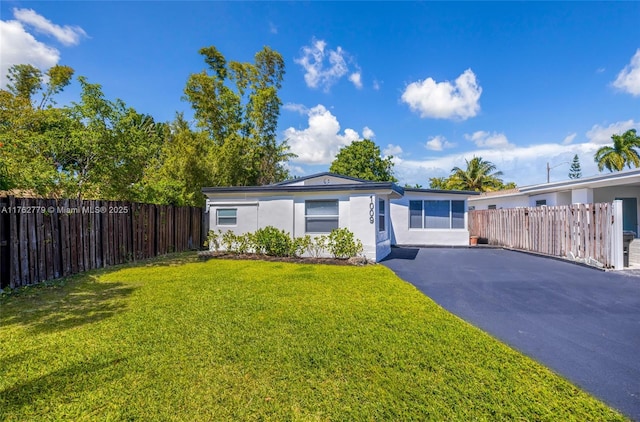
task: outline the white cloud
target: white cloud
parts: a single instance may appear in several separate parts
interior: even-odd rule
[[[572,133],[568,135],[563,139],[562,144],[565,145],[571,144],[576,137],[577,135],[577,133]]]
[[[618,74],[616,79],[613,83],[613,86],[634,96],[640,96],[640,47],[631,59],[630,63],[623,68]]]
[[[287,110],[288,111],[296,112],[300,114],[307,114],[308,112],[308,108],[301,104],[295,103],[287,103],[283,105],[283,109]]]
[[[51,36],[64,45],[76,45],[86,34],[82,28],[66,25],[62,27],[53,23],[30,9],[12,9],[16,20],[0,21],[0,86],[6,86],[8,69],[16,64],[30,64],[40,69],[45,70],[57,64],[60,59],[60,50],[38,40],[27,30],[27,26],[33,28],[38,32]]]
[[[464,120],[476,116],[480,109],[479,101],[482,91],[476,80],[476,76],[471,69],[467,69],[456,79],[454,85],[448,81],[438,82],[431,78],[411,83],[406,88],[401,97],[402,101],[408,104],[412,111],[418,112],[422,118],[452,119],[459,119]]]
[[[591,143],[598,144],[607,144],[612,143],[611,135],[615,134],[619,135],[630,129],[636,128],[640,126],[640,122],[636,122],[632,119],[613,123],[606,127],[595,124],[586,134],[587,138]]]
[[[269,22],[269,29],[270,33],[274,34],[278,34],[278,29],[276,25],[272,22]]]
[[[300,130],[290,127],[284,131],[284,136],[287,140],[292,152],[299,156],[291,161],[306,164],[329,164],[335,157],[340,148],[349,144],[353,141],[361,139],[360,135],[352,129],[346,128],[342,134],[340,132],[340,125],[336,117],[322,105],[318,105],[308,110],[308,128]]]
[[[367,139],[371,140],[375,138],[375,132],[368,127],[366,125],[363,129],[362,133],[364,138]]]
[[[379,81],[375,80],[374,80],[372,85],[373,89],[377,91],[379,90],[381,86]]]
[[[0,41],[1,45],[0,54],[0,86],[4,86],[7,81],[8,70],[11,66],[19,64],[30,64],[40,69],[47,69],[57,64],[60,58],[60,52],[56,49],[36,40],[33,36],[26,31],[20,22],[16,21],[0,21]]]
[[[393,155],[394,159],[399,158],[399,156],[403,153],[403,149],[398,145],[390,144],[388,144],[386,148],[383,149],[383,156],[388,157]]]
[[[18,9],[14,8],[13,13],[15,18],[22,23],[31,26],[38,32],[52,36],[61,43],[66,46],[76,45],[79,43],[81,38],[87,35],[83,29],[77,26],[68,26],[70,25],[61,26],[53,23],[44,17],[38,14],[33,9]]]
[[[473,141],[478,147],[492,149],[512,148],[514,146],[510,144],[505,134],[501,133],[494,132],[490,133],[485,131],[477,131],[470,135],[468,134],[464,135],[465,139]]]
[[[430,150],[435,151],[441,151],[447,148],[451,148],[455,146],[455,144],[447,141],[445,137],[440,135],[431,137],[426,143],[425,147]]]
[[[349,79],[354,85],[357,89],[362,89],[363,85],[361,79],[361,73],[359,72],[360,71],[352,73],[349,77]]]
[[[348,73],[348,66],[346,60],[347,54],[339,45],[336,50],[331,50],[326,48],[327,44],[324,40],[319,40],[313,39],[311,45],[302,47],[302,56],[293,61],[302,66],[305,72],[304,77],[307,86],[311,88],[316,88],[320,86],[326,91],[342,77]],[[325,61],[328,61],[328,66],[325,68]]]

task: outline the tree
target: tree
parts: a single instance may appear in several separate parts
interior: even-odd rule
[[[451,187],[457,190],[465,190],[482,192],[500,190],[504,185],[499,176],[502,176],[502,172],[497,170],[496,166],[492,163],[484,160],[480,157],[473,157],[470,161],[466,159],[466,168],[462,169],[458,167],[453,167],[450,179]]]
[[[32,103],[33,97],[38,91],[42,91],[42,98],[37,108],[42,109],[49,103],[53,102],[53,96],[63,90],[70,83],[75,70],[68,66],[56,65],[47,70],[44,75],[39,69],[29,64],[19,64],[9,67],[7,78],[11,81],[7,86],[9,92],[11,92],[14,96],[22,98]]]
[[[382,158],[380,149],[375,143],[370,140],[365,139],[358,141],[353,141],[351,144],[340,149],[330,167],[330,171],[339,174],[363,179],[373,181],[387,181],[396,182],[397,180],[393,175],[393,166],[392,155]]]
[[[516,187],[515,183],[511,182],[505,184],[500,177],[503,173],[497,170],[496,166],[492,163],[484,160],[480,157],[475,157],[471,160],[466,160],[466,168],[462,169],[456,166],[452,169],[451,174],[448,178],[440,177],[429,178],[430,188],[434,189],[449,190],[463,190],[483,192],[508,189],[512,189]]]
[[[569,178],[572,179],[578,179],[582,176],[580,163],[579,158],[577,154],[575,154],[570,168],[569,174]]]
[[[199,51],[208,67],[208,71],[190,75],[185,88],[185,98],[191,103],[198,127],[207,132],[209,138],[216,150],[211,164],[214,169],[214,184],[219,186],[232,185],[255,185],[272,183],[286,179],[289,175],[284,163],[295,155],[289,152],[289,147],[286,142],[278,143],[276,139],[281,102],[277,94],[281,86],[285,71],[283,56],[266,46],[255,55],[255,63],[227,62],[225,58],[214,46],[203,48]]]
[[[594,159],[598,166],[599,172],[606,168],[611,172],[623,170],[626,165],[629,168],[640,166],[640,156],[636,150],[640,145],[640,137],[636,135],[636,129],[630,129],[622,135],[612,134],[613,146],[604,146],[597,150],[595,154]]]

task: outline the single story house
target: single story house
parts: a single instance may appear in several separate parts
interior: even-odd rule
[[[505,191],[491,192],[468,198],[469,210],[476,210],[527,207],[567,205],[581,203],[593,203],[612,202],[616,200],[622,200],[623,218],[623,230],[636,232],[636,237],[640,232],[638,224],[640,217],[638,213],[638,201],[640,197],[640,168],[571,180],[527,186]]]
[[[467,198],[475,192],[403,188],[391,182],[375,182],[324,172],[275,184],[262,186],[220,187],[209,187],[201,189],[206,197],[205,211],[208,215],[210,230],[231,230],[237,234],[252,232],[267,226],[273,226],[298,237],[308,234],[312,236],[327,234],[334,228],[347,228],[363,243],[365,257],[378,262],[390,253],[392,245],[468,245],[469,235],[467,228]]]

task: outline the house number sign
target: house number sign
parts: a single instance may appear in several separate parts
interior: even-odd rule
[[[373,196],[370,196],[371,202],[369,206],[370,208],[369,214],[370,216],[370,224],[374,224],[375,220],[374,215],[375,217],[375,205],[373,200]]]

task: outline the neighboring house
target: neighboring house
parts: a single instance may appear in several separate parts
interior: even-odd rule
[[[211,187],[201,189],[207,198],[205,211],[209,213],[209,230],[231,230],[237,234],[255,231],[260,228],[271,226],[284,230],[295,237],[327,234],[334,228],[348,228],[362,242],[365,256],[378,262],[391,252],[391,245],[467,245],[469,240],[467,225],[467,197],[474,192],[432,190],[428,189],[404,189],[391,182],[375,182],[324,172],[271,185],[238,187]]]
[[[639,233],[638,221],[640,221],[638,210],[638,201],[640,197],[640,169],[629,170],[583,178],[521,187],[507,191],[489,192],[468,199],[469,210],[474,210],[545,206],[567,205],[581,203],[593,203],[610,202],[621,199],[623,207],[623,230]]]

